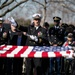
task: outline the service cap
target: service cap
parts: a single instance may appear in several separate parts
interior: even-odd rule
[[[59,21],[61,20],[61,18],[56,16],[52,18],[54,19],[52,20]]]
[[[41,14],[35,14],[31,17],[33,17],[33,19],[41,19],[42,18]]]

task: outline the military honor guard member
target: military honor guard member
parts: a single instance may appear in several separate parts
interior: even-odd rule
[[[45,42],[45,41],[47,38],[46,30],[42,27],[41,26],[40,24],[42,16],[40,15],[42,14],[35,14],[32,16],[33,20],[33,26],[29,26],[28,29],[26,36],[27,35],[28,36],[26,44],[28,46],[41,46],[46,45]],[[41,58],[27,58],[26,61],[26,75],[33,75],[33,70],[35,70],[36,75],[42,75],[43,73],[42,68],[41,64],[42,66]]]
[[[57,44],[57,46],[62,46],[62,45],[64,41],[64,29],[60,27],[60,24],[61,18],[57,16],[55,16],[53,17],[54,25],[54,26],[49,29],[49,34],[50,38],[49,42],[51,46],[52,45],[53,47],[52,39],[54,42],[53,37],[57,39],[56,40],[59,42],[55,44]],[[50,61],[52,62],[50,63],[55,62],[55,67],[56,75],[60,75],[60,70],[61,72],[60,68],[61,70],[61,58],[54,58],[56,59]],[[51,73],[54,71],[50,72]]]
[[[54,36],[59,39],[60,43],[60,45],[61,47],[64,41],[64,30],[65,29],[61,28],[60,23],[61,18],[56,16],[54,17],[53,18],[54,22],[54,26],[49,29],[49,33],[50,37],[53,36]]]

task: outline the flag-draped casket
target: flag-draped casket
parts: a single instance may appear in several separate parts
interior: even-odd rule
[[[63,57],[67,56],[71,56],[71,58],[73,54],[73,50],[69,47],[65,47],[55,46],[19,46],[5,45],[1,45],[0,48],[0,57],[28,57],[26,58],[31,57],[36,57],[34,58],[39,57],[41,58],[46,57],[48,58],[53,57],[62,57],[65,56]]]

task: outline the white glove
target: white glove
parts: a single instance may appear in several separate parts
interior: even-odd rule
[[[34,36],[32,35],[30,35],[30,37],[33,41],[34,40]]]
[[[13,26],[17,26],[17,25],[13,17],[7,19],[10,21]]]
[[[35,41],[36,41],[37,43],[38,39],[36,36],[30,35],[30,38]]]
[[[7,19],[11,22],[15,22],[14,18],[12,17]]]
[[[37,43],[38,39],[36,36],[35,37],[34,35],[34,39]]]

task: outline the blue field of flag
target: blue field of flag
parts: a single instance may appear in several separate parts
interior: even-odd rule
[[[47,46],[49,47],[45,46],[36,46],[31,50],[34,51],[39,51],[52,52],[57,52],[64,51],[71,50],[71,48],[62,46],[63,47],[59,46]]]

